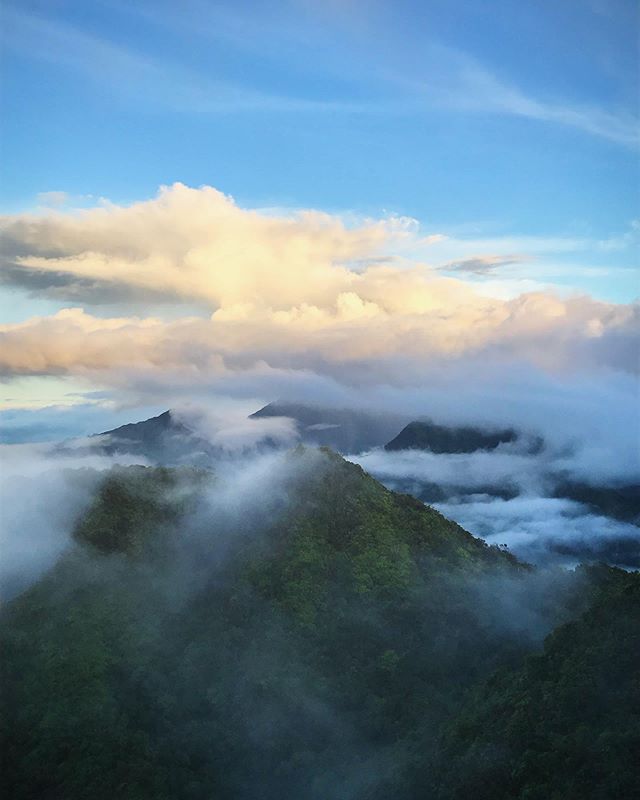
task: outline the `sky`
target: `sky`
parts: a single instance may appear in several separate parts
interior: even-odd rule
[[[559,420],[575,397],[593,392],[616,417],[616,430],[637,434],[638,317],[640,220],[638,6],[623,0],[510,2],[341,0],[265,2],[4,0],[2,10],[0,369],[5,442],[90,433],[189,400],[259,404],[280,397],[328,402],[447,410],[443,395],[466,417],[546,416]],[[463,408],[459,396],[472,386],[475,399]]]

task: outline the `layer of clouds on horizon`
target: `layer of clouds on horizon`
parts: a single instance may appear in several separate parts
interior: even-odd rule
[[[589,296],[515,278],[508,271],[516,257],[535,277],[537,261],[525,250],[541,243],[509,240],[483,243],[423,232],[417,221],[393,216],[380,219],[306,211],[244,209],[212,187],[193,189],[179,184],[163,188],[156,198],[122,207],[102,201],[98,206],[78,209],[49,208],[1,218],[0,227],[5,244],[2,268],[5,284],[29,292],[34,304],[44,299],[54,302],[54,311],[0,326],[0,368],[7,398],[15,382],[73,382],[87,388],[76,395],[81,429],[58,425],[73,414],[52,404],[41,411],[10,403],[12,439],[45,437],[47,420],[66,434],[95,432],[184,402],[215,403],[220,396],[257,407],[275,398],[432,417],[444,423],[515,425],[585,453],[585,469],[619,480],[638,471],[638,307],[633,304],[612,304]]]
[[[260,364],[272,369],[308,369],[339,377],[344,364],[372,367],[376,383],[390,361],[403,357],[422,365],[470,358],[495,364],[524,363],[555,373],[604,367],[637,372],[637,308],[537,285],[534,291],[522,291],[522,282],[503,276],[500,286],[449,276],[440,270],[447,267],[458,275],[495,271],[527,256],[508,253],[467,253],[465,257],[434,264],[429,258],[445,245],[461,252],[467,243],[437,234],[423,235],[417,221],[393,216],[376,220],[346,218],[317,211],[275,212],[241,209],[230,198],[209,187],[193,189],[177,184],[164,188],[156,198],[126,207],[104,204],[94,208],[64,211],[54,209],[3,217],[0,223],[4,242],[3,281],[31,292],[32,297],[55,297],[61,307],[57,313],[1,326],[3,354],[0,366],[4,375],[106,374],[133,369],[145,374],[183,366],[210,374],[246,371]],[[146,311],[162,299],[165,313],[150,317]],[[122,313],[109,315],[109,303]]]
[[[551,495],[558,476],[581,477],[605,484],[612,478],[612,469],[604,463],[600,472],[596,465],[602,453],[574,441],[574,449],[549,440],[540,451],[527,452],[527,443],[516,442],[499,446],[495,451],[466,454],[438,454],[416,451],[385,452],[381,447],[348,459],[361,465],[389,487],[419,495],[421,481],[448,489],[448,498],[434,504],[441,512],[492,544],[506,544],[518,557],[537,564],[572,566],[579,562],[604,560],[624,566],[638,567],[640,540],[637,526],[602,516],[580,503]],[[0,579],[1,591],[11,594],[25,587],[46,569],[70,546],[72,525],[89,502],[101,474],[116,464],[150,463],[143,456],[124,453],[109,456],[90,448],[96,440],[78,439],[61,449],[54,445],[0,445],[3,467],[0,477],[0,497],[4,510],[1,537],[3,556]],[[286,450],[298,440],[295,422],[284,417],[248,419],[243,410],[226,413],[192,405],[175,412],[176,420],[221,450],[214,470],[226,476],[227,493],[236,481],[247,490],[256,471],[271,471],[270,460],[279,458],[276,451],[260,447],[268,439]],[[516,491],[515,497],[498,497],[496,491]]]

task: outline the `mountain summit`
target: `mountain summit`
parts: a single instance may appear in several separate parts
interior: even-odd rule
[[[492,431],[487,431],[474,427],[449,427],[426,421],[412,421],[393,439],[385,445],[385,450],[390,451],[408,449],[428,450],[434,453],[470,453],[480,450],[495,450],[499,445],[515,442],[518,438],[517,432],[511,428]]]
[[[126,454],[142,457],[150,462],[168,465],[183,463],[197,463],[207,459],[213,455],[213,449],[209,443],[176,417],[174,412],[168,410],[157,416],[140,422],[126,424],[117,428],[100,433],[90,437],[90,447],[108,455]]]

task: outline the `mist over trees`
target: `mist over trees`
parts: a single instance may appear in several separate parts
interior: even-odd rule
[[[548,797],[551,790],[573,799],[588,780],[596,798],[630,785],[633,767],[629,757],[638,725],[631,712],[637,669],[638,576],[609,568],[540,572],[478,539],[412,497],[389,491],[359,468],[330,452],[300,448],[230,459],[214,471],[192,468],[116,467],[98,477],[91,500],[76,518],[70,546],[42,578],[4,607],[1,614],[3,795],[18,798],[274,798],[374,798]],[[529,741],[527,707],[535,715],[540,696],[556,722]],[[615,681],[604,681],[605,652],[616,653]],[[558,740],[571,759],[550,759]],[[598,726],[598,746],[586,732]]]

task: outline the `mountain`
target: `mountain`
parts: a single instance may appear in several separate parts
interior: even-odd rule
[[[550,631],[589,612],[590,638],[624,656],[628,626],[611,624],[611,615],[624,619],[634,612],[637,596],[623,589],[638,578],[616,570],[538,573],[499,548],[491,547],[415,499],[388,490],[355,465],[330,452],[300,447],[290,452],[272,452],[214,471],[192,468],[117,467],[101,476],[93,500],[74,525],[72,545],[50,572],[0,611],[1,791],[10,798],[208,800],[213,797],[273,800],[419,800],[437,788],[440,798],[460,798],[460,775],[451,769],[448,754],[469,749],[457,736],[470,712],[468,703],[504,674],[511,697],[518,698],[519,676]],[[590,753],[577,747],[566,764],[550,755],[545,797],[562,796],[567,769],[588,769]],[[629,785],[629,770],[614,750],[630,746],[625,726],[619,739],[603,741],[598,764],[616,766],[621,787]],[[509,777],[530,763],[528,741],[509,742]],[[561,711],[579,739],[586,714],[577,684],[573,705]],[[563,676],[557,686],[551,664],[538,678],[545,691],[571,692]],[[568,664],[591,658],[579,636],[564,654]],[[602,590],[620,593],[618,605],[598,612],[597,597]],[[622,682],[619,691],[631,701],[629,682]],[[512,735],[506,716],[502,735]],[[617,672],[633,666],[626,659]],[[465,755],[465,771],[474,760]]]
[[[576,619],[559,627],[547,638],[543,652],[527,658],[521,666],[498,672],[471,695],[445,734],[441,763],[449,765],[436,783],[432,797],[443,800],[474,797],[478,800],[510,800],[514,798],[561,797],[565,800],[582,800],[586,798],[629,798],[637,795],[637,758],[640,751],[640,582],[638,574],[627,574],[601,567],[604,579],[588,609]]]
[[[392,453],[399,447],[429,446],[435,454],[446,458],[449,454],[475,452],[477,447],[497,447],[499,441],[511,453],[535,455],[543,445],[542,439],[506,428],[492,432],[470,427],[454,428],[423,421],[408,423],[400,416],[298,404],[272,403],[251,415],[248,420],[276,422],[281,416],[294,420],[300,440],[312,446],[328,446],[345,453],[355,453],[378,447],[387,442],[383,452]],[[286,439],[278,439],[266,428],[261,432],[258,425],[245,444],[240,441],[224,444],[224,437],[208,439],[198,432],[200,426],[197,416],[187,417],[169,410],[156,417],[103,432],[81,441],[73,441],[58,446],[57,452],[75,456],[79,454],[123,456],[129,461],[170,466],[189,465],[212,469],[228,455],[230,445],[236,454],[284,448]],[[518,497],[521,491],[514,480],[465,483],[465,470],[446,482],[437,479],[436,470],[418,479],[383,471],[380,476],[389,488],[410,494],[426,503],[446,504],[468,499],[472,502],[480,495],[508,500]],[[541,482],[549,497],[567,498],[589,507],[593,512],[624,522],[637,524],[640,514],[640,487],[633,485],[619,487],[593,486],[569,480],[565,474],[548,471]],[[577,540],[560,547],[557,557],[594,562],[601,560],[630,567],[640,564],[637,540],[625,533],[618,537],[608,536],[599,542]],[[456,516],[456,507],[447,508],[446,513]]]
[[[414,421],[405,426],[396,437],[386,443],[384,447],[387,451],[410,449],[428,450],[436,454],[451,453],[470,453],[480,450],[495,450],[499,445],[515,442],[519,437],[516,431],[510,428],[501,430],[487,431],[472,427],[449,427],[436,424],[430,421]]]
[[[121,455],[138,456],[148,462],[171,466],[186,464],[213,466],[225,452],[225,448],[211,443],[198,432],[197,426],[191,427],[184,418],[170,409],[158,416],[140,422],[127,424],[92,436],[81,443],[75,441],[59,447],[59,451],[87,452],[108,455]],[[406,417],[291,403],[271,403],[250,415],[249,419],[256,420],[285,417],[295,421],[301,442],[313,446],[326,446],[343,453],[355,453],[382,445],[406,424]],[[266,432],[253,447],[273,448],[283,446]]]
[[[85,440],[64,443],[58,448],[58,452],[99,454],[109,456],[127,456],[155,464],[167,466],[192,465],[203,467],[212,467],[229,452],[229,447],[222,442],[211,441],[200,433],[197,416],[193,418],[193,426],[174,411],[168,410],[157,416],[140,422],[127,424],[89,437]],[[278,448],[282,445],[266,431],[246,445],[237,444],[232,447],[236,452]]]
[[[408,420],[407,416],[343,409],[339,409],[293,403],[275,402],[269,404],[253,414],[250,418],[287,417],[296,421],[302,442],[314,446],[325,446],[344,454],[354,454],[382,445],[398,433]]]
[[[175,440],[185,437],[190,438],[194,433],[182,423],[176,420],[171,411],[167,410],[158,416],[140,422],[126,424],[117,428],[95,434],[92,438],[108,454],[124,453],[141,454],[155,453],[163,455]]]
[[[473,427],[447,427],[428,421],[413,421],[383,447],[385,452],[424,451],[443,458],[444,470],[438,470],[436,461],[427,462],[422,475],[411,476],[400,463],[393,472],[394,461],[372,461],[372,471],[377,474],[376,466],[380,469],[380,476],[389,488],[409,493],[428,503],[440,504],[449,514],[456,515],[456,505],[460,506],[460,519],[464,519],[464,503],[476,503],[479,497],[507,501],[529,495],[532,483],[540,497],[572,501],[584,507],[580,512],[636,526],[640,525],[640,485],[636,483],[600,485],[595,481],[577,480],[560,464],[568,451],[554,450],[552,442],[545,443],[542,437],[508,428],[491,431]],[[618,534],[612,531],[598,539],[587,536],[558,544],[554,551],[560,556],[573,557],[577,560],[600,561],[634,568],[640,566],[640,546],[637,538],[622,527]],[[475,462],[473,454],[491,453],[499,448],[495,463],[500,472],[500,457],[528,458],[532,475],[537,475],[524,489],[519,485],[517,471],[499,480],[493,477],[489,455]],[[459,470],[451,469],[454,460],[446,457],[466,454],[471,458],[458,460]]]
[[[174,412],[168,410],[158,416],[140,422],[127,424],[95,435],[90,438],[90,448],[99,450],[107,455],[127,454],[140,456],[154,463],[172,465],[186,461],[190,463],[206,461],[214,455],[214,451],[209,443],[176,417]]]
[[[136,423],[129,423],[113,429],[96,434],[96,436],[106,436],[113,440],[114,446],[120,442],[139,443],[155,443],[158,438],[164,436],[168,433],[173,434],[190,434],[191,432],[184,424],[177,421],[170,410],[168,410],[155,417]]]

